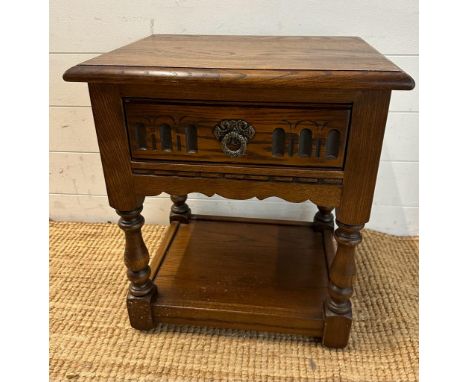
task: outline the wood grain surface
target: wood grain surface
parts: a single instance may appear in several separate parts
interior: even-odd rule
[[[240,219],[228,220],[199,216],[186,225],[175,223],[178,227],[170,245],[156,273],[155,282],[158,286],[159,296],[153,304],[153,315],[156,321],[217,326],[297,333],[321,337],[323,327],[322,304],[327,294],[328,279],[327,266],[322,233],[313,231],[311,225],[263,221],[255,219]]]
[[[323,70],[390,71],[397,72],[401,70],[359,37],[322,37],[300,36],[240,36],[218,35],[151,35],[151,36],[86,61],[82,65],[138,66],[219,69],[290,70]]]
[[[415,86],[412,78],[364,41],[357,37],[245,36],[152,35],[146,38],[92,59],[70,69],[64,75],[64,79],[68,81],[135,83],[152,82],[164,83],[183,80],[189,83],[202,81],[206,84],[235,84],[260,87],[273,86],[297,86],[315,88],[378,88],[411,89]]]
[[[301,202],[310,200],[317,204],[339,206],[343,187],[339,184],[317,184],[305,182],[295,182],[292,177],[279,179],[270,178],[266,181],[253,179],[249,180],[243,178],[237,179],[233,178],[198,176],[189,177],[178,174],[170,174],[162,175],[150,172],[145,174],[137,174],[133,175],[134,184],[140,193],[148,196],[161,194],[163,192],[176,195],[182,195],[196,192],[208,196],[219,195],[231,199],[248,199],[256,197],[260,200],[275,196],[291,202]]]
[[[208,103],[209,104],[184,103],[180,104],[161,101],[128,100],[125,104],[127,127],[133,159],[160,159],[174,161],[200,161],[213,163],[217,162],[239,164],[266,164],[294,166],[341,168],[343,164],[351,109],[349,105],[303,105],[278,106],[270,104],[257,105],[251,104],[240,105]],[[246,153],[237,157],[229,157],[223,152],[221,143],[214,135],[215,126],[224,120],[243,120],[250,124],[254,130],[254,135],[246,145]],[[194,143],[195,150],[190,150],[186,128],[195,128]],[[329,152],[328,145],[332,140],[330,135],[331,131],[336,131],[337,136],[334,154]],[[160,130],[161,126],[167,127],[169,148],[164,149],[164,141]],[[279,131],[284,136],[280,143],[273,131]],[[310,140],[306,143],[301,133],[310,132]],[[281,150],[280,154],[275,153],[274,146]],[[305,150],[300,151],[303,145]]]
[[[140,206],[141,198],[136,196],[131,176],[131,167],[128,159],[130,155],[127,140],[125,126],[122,124],[124,115],[120,100],[118,96],[118,90],[116,86],[112,85],[107,85],[89,84],[89,89],[92,106],[94,120],[104,175],[106,183],[106,187],[109,203],[114,208],[123,211],[131,211]]]

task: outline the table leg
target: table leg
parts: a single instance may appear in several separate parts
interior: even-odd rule
[[[338,247],[329,272],[329,297],[325,307],[325,327],[322,341],[324,345],[336,348],[341,348],[346,346],[348,342],[352,320],[352,305],[350,299],[353,293],[353,282],[356,274],[355,263],[355,251],[356,247],[362,240],[360,231],[365,225],[348,225],[342,223],[336,220],[338,227],[335,232],[335,237]]]
[[[170,214],[170,222],[177,221],[183,223],[189,223],[191,214],[191,211],[189,207],[186,203],[187,195],[171,195],[171,199],[173,203]]]
[[[150,277],[149,254],[141,233],[141,228],[144,223],[144,219],[141,213],[143,207],[141,206],[131,211],[124,211],[116,210],[121,217],[118,224],[125,234],[125,243],[124,261],[127,268],[127,275],[130,282],[129,292],[127,298],[127,305],[131,326],[137,329],[149,329],[153,327],[153,322],[151,310],[151,297],[157,294],[157,290]]]
[[[314,224],[334,230],[334,216],[332,212],[334,208],[333,207],[317,206],[319,211],[315,214],[314,219]]]

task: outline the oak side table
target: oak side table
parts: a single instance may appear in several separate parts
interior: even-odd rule
[[[125,233],[126,242],[124,259],[130,282],[127,304],[131,326],[138,329],[149,329],[162,322],[297,333],[322,338],[323,345],[340,348],[347,345],[352,321],[351,300],[355,270],[355,249],[361,240],[361,230],[369,219],[390,98],[392,89],[412,90],[414,80],[361,39],[354,37],[294,37],[154,35],[72,67],[64,75],[64,80],[88,83],[109,202],[120,216],[119,226]],[[191,191],[235,199],[278,197],[291,202],[313,201],[320,210],[311,223],[194,215],[186,203],[187,196]],[[170,215],[170,226],[157,252],[150,258],[141,233],[144,220],[141,213],[145,196],[157,195],[163,192],[170,193],[173,204]],[[332,210],[336,209],[336,231]]]

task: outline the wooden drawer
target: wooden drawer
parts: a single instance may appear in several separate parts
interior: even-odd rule
[[[269,164],[290,166],[343,168],[351,105],[317,105],[214,103],[193,103],[138,99],[124,99],[125,114],[132,159],[195,162],[251,164]]]

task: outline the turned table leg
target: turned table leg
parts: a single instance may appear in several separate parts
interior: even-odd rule
[[[125,243],[124,261],[127,268],[127,275],[130,282],[129,292],[127,298],[127,305],[131,326],[138,329],[149,329],[153,327],[153,323],[151,311],[151,300],[152,296],[157,294],[157,290],[150,277],[149,254],[141,233],[141,229],[144,223],[144,219],[141,214],[142,206],[132,211],[116,211],[121,217],[118,224],[125,234]]]
[[[322,341],[324,345],[336,348],[341,348],[346,346],[348,342],[352,320],[352,305],[350,299],[353,293],[353,283],[356,272],[355,265],[355,251],[356,247],[362,240],[360,231],[365,225],[349,225],[336,221],[338,227],[335,232],[335,237],[338,247],[329,272],[329,297],[325,307],[325,324],[324,333]]]
[[[173,203],[170,214],[170,222],[177,221],[183,223],[189,223],[191,214],[191,211],[189,207],[186,203],[187,195],[171,195],[171,199]]]
[[[323,227],[326,227],[332,230],[334,229],[334,216],[332,212],[334,207],[317,206],[319,211],[315,214],[314,219],[314,224],[319,225]]]

